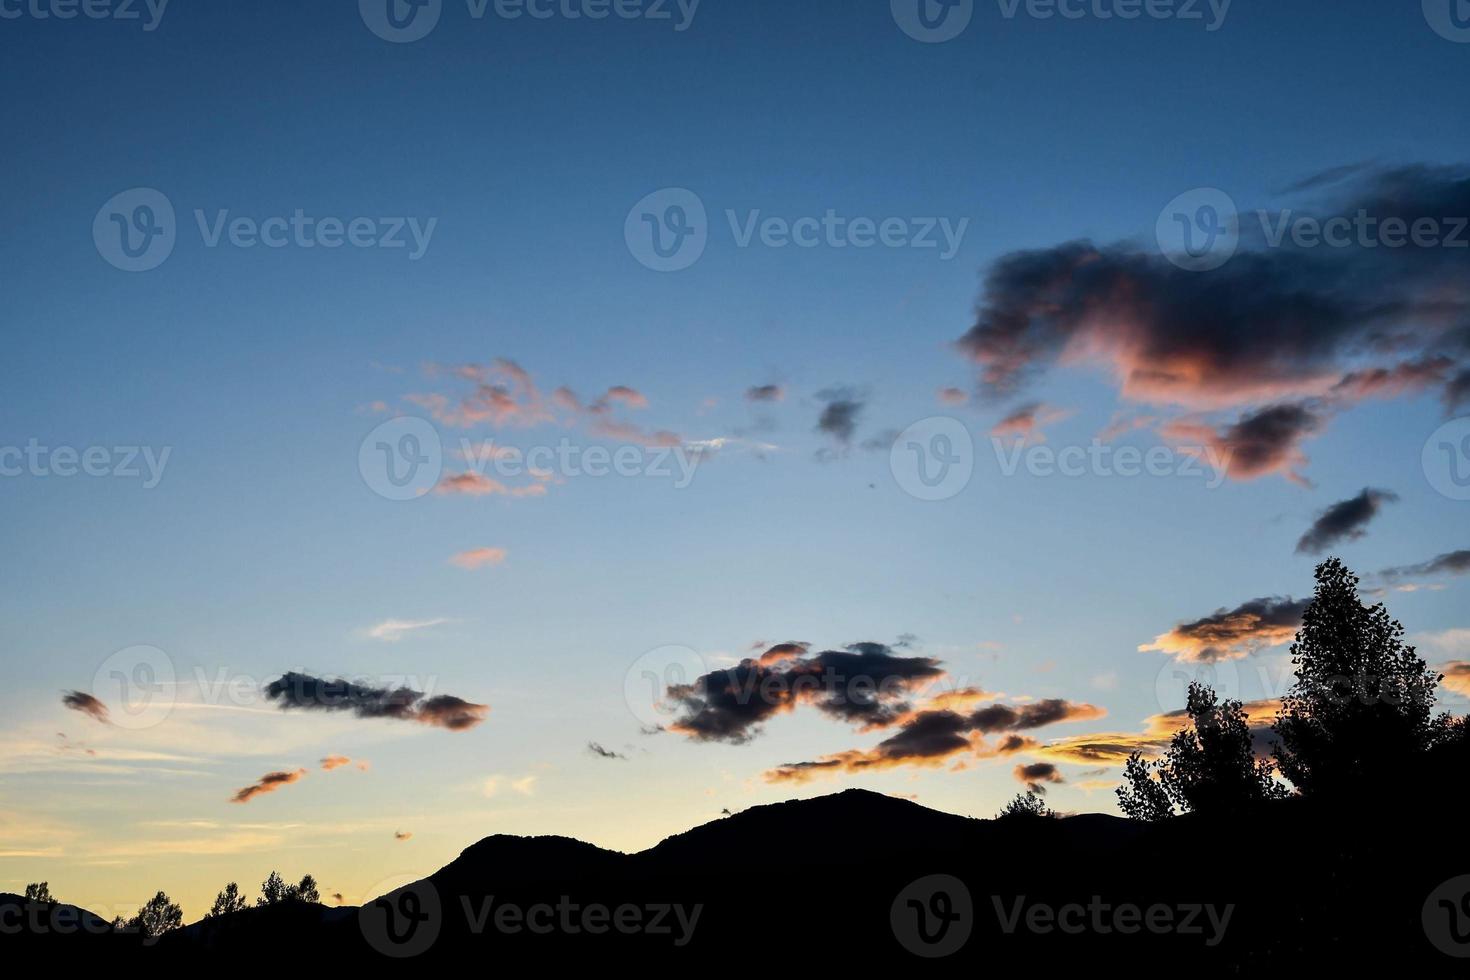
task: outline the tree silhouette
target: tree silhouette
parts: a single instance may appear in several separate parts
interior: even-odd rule
[[[56,900],[51,895],[48,882],[43,881],[38,883],[29,883],[25,889],[25,901],[46,904],[54,904]]]
[[[1054,816],[1053,811],[1046,807],[1040,796],[1033,791],[1029,791],[1024,794],[1019,794],[1015,797],[997,814],[996,819],[1001,820],[1031,820],[1047,818]]]
[[[210,911],[206,914],[205,918],[216,918],[244,910],[248,904],[247,900],[240,892],[237,882],[231,882],[226,885],[225,889],[219,892]]]
[[[1402,641],[1404,626],[1390,618],[1382,603],[1367,608],[1358,597],[1358,578],[1335,557],[1317,566],[1315,597],[1304,613],[1302,627],[1291,649],[1297,680],[1283,701],[1274,726],[1279,741],[1274,751],[1282,772],[1304,795],[1354,793],[1383,800],[1382,792],[1403,786],[1407,768],[1420,764],[1429,750],[1448,736],[1448,719],[1431,719],[1439,676]]]
[[[1152,775],[1149,765],[1143,760],[1141,753],[1133,752],[1125,765],[1124,775],[1127,785],[1118,787],[1116,791],[1121,809],[1129,818],[1153,822],[1174,816],[1174,810],[1168,794],[1159,780]]]
[[[1150,765],[1137,752],[1130,756],[1124,772],[1128,785],[1117,789],[1121,809],[1134,819],[1159,820],[1171,816],[1176,805],[1182,812],[1229,813],[1254,802],[1285,797],[1289,792],[1273,778],[1273,766],[1268,760],[1255,759],[1247,716],[1240,701],[1219,702],[1213,689],[1197,682],[1188,687],[1186,713],[1192,725],[1175,733],[1163,758]]]
[[[306,874],[299,884],[293,888],[290,896],[292,900],[311,903],[320,903],[320,895],[317,883],[312,875]]]
[[[156,938],[182,926],[182,914],[181,907],[171,901],[164,891],[159,891],[156,895],[142,906],[134,917],[125,924],[127,928],[149,938]]]
[[[256,900],[256,906],[266,906],[275,905],[290,899],[291,895],[291,889],[274,869],[262,885],[262,896]]]

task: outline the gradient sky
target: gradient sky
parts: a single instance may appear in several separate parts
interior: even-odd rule
[[[1221,188],[1245,211],[1293,206],[1287,188],[1332,168],[1458,167],[1470,158],[1464,110],[1470,47],[1435,33],[1417,2],[1233,3],[1223,23],[1013,17],[982,1],[964,34],[934,45],[906,37],[885,2],[704,0],[685,31],[666,20],[477,19],[452,0],[431,35],[391,44],[367,29],[355,3],[224,2],[169,5],[153,31],[138,21],[42,18],[12,2],[0,22],[4,386],[0,447],[169,447],[163,479],[20,474],[0,478],[0,738],[0,891],[45,878],[61,900],[122,913],[163,887],[196,919],[226,880],[253,890],[273,867],[357,902],[493,833],[564,834],[631,851],[731,809],[858,785],[985,817],[1018,790],[1017,756],[771,783],[771,768],[874,744],[883,738],[800,707],[742,746],[641,731],[624,680],[648,650],[687,646],[712,668],[732,665],[762,641],[810,641],[814,651],[916,636],[897,653],[941,659],[951,687],[977,686],[1013,705],[1057,697],[1107,714],[1027,732],[1043,742],[1093,732],[1136,733],[1183,701],[1168,655],[1137,650],[1176,625],[1258,597],[1304,597],[1316,557],[1293,548],[1321,511],[1372,486],[1398,495],[1337,552],[1364,575],[1466,547],[1466,503],[1438,493],[1420,461],[1425,440],[1458,409],[1427,383],[1354,404],[1303,445],[1305,478],[1049,477],[1003,474],[989,432],[1017,407],[1041,401],[1048,424],[1028,445],[1087,446],[1122,410],[1153,418],[1121,441],[1161,446],[1160,417],[1226,427],[1258,403],[1198,407],[1127,396],[1109,367],[1079,356],[1045,366],[1022,392],[995,393],[957,342],[975,324],[985,276],[1004,255],[1084,238],[1153,252],[1160,209],[1193,188]],[[400,413],[430,419],[450,449],[463,437],[530,445],[636,443],[597,424],[609,418],[692,444],[728,439],[683,489],[660,477],[555,477],[541,496],[434,494],[387,501],[358,472],[364,437]],[[416,684],[491,707],[470,730],[279,709],[258,695],[233,699],[198,691],[198,676],[259,687],[288,670]],[[427,250],[205,247],[194,210],[233,216],[404,217],[437,222]],[[738,247],[723,215],[968,220],[960,250]],[[565,385],[587,404],[620,385],[638,392],[546,424],[455,427],[419,395],[462,396],[471,385],[438,365],[490,364],[500,357],[527,370],[544,396]],[[180,681],[175,709],[157,726],[133,729],[63,707],[117,652],[140,644],[163,650]],[[890,471],[891,433],[937,414],[957,418],[974,434],[975,475],[961,494],[939,502],[916,501]],[[709,209],[710,243],[694,266],[665,274],[641,266],[623,239],[630,208],[661,188],[689,188]],[[177,210],[177,246],[157,269],[126,273],[100,255],[91,228],[105,201],[132,188],[156,188]],[[1435,664],[1468,658],[1463,579],[1425,574],[1387,600]],[[1113,811],[1117,769],[1065,762],[1047,797],[1057,809]],[[1228,662],[1247,701],[1281,694],[1284,646]],[[862,406],[850,446],[816,429],[820,414],[843,390]],[[270,771],[309,775],[241,805],[230,797]],[[473,548],[505,548],[504,561],[466,570],[449,559]],[[391,620],[431,623],[387,642],[371,631]],[[756,385],[781,385],[782,401],[751,403]],[[333,754],[371,765],[321,769]],[[589,740],[628,758],[596,757]]]

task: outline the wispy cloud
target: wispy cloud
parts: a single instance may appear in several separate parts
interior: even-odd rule
[[[466,570],[476,570],[484,567],[502,564],[508,556],[507,549],[500,547],[480,547],[457,553],[450,558],[450,563]]]
[[[395,643],[412,633],[433,628],[451,622],[448,618],[435,618],[418,620],[398,619],[386,619],[362,631],[367,638],[384,642]]]

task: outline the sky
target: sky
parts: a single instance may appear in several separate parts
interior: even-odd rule
[[[1447,1],[1418,3],[962,3],[952,9],[893,0],[428,3],[337,3],[0,0],[4,363],[0,455],[0,892],[46,878],[62,900],[123,914],[163,887],[196,919],[227,880],[253,891],[273,868],[353,904],[435,869],[487,834],[562,834],[633,851],[732,809],[859,786],[982,817],[1032,785],[1058,810],[1114,812],[1122,749],[1151,749],[1198,676],[1266,716],[1290,681],[1288,643],[1322,556],[1340,554],[1464,693],[1470,639],[1464,608],[1470,462],[1469,131],[1464,125],[1470,30]],[[771,684],[774,696],[722,704],[709,678]],[[871,697],[794,687],[821,676],[880,681]]]

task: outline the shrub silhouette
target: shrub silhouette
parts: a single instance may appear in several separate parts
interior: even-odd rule
[[[134,917],[125,923],[125,927],[148,938],[156,938],[182,926],[182,911],[180,906],[172,902],[164,891],[159,891],[156,895],[142,906]]]
[[[1001,820],[1035,820],[1049,818],[1055,815],[1034,791],[1029,791],[1015,797],[997,814],[996,819]]]
[[[1125,768],[1126,785],[1117,790],[1121,810],[1134,819],[1161,820],[1173,815],[1176,805],[1182,812],[1229,813],[1252,803],[1287,796],[1289,791],[1274,779],[1272,763],[1254,757],[1250,728],[1241,701],[1218,702],[1214,689],[1196,682],[1188,688],[1186,712],[1192,725],[1174,734],[1164,758],[1149,765],[1138,752],[1131,755]]]
[[[1407,772],[1422,765],[1432,747],[1454,742],[1449,718],[1431,719],[1439,676],[1402,641],[1404,627],[1390,617],[1381,602],[1367,608],[1358,597],[1358,578],[1335,557],[1317,566],[1315,597],[1304,613],[1303,624],[1291,649],[1297,680],[1283,700],[1274,728],[1279,740],[1274,752],[1282,773],[1305,795],[1354,793],[1370,799],[1402,789]]]
[[[268,906],[288,902],[302,901],[312,903],[320,903],[319,887],[313,876],[307,873],[297,885],[287,885],[277,871],[272,871],[262,886],[262,896],[256,900],[256,906]]]

